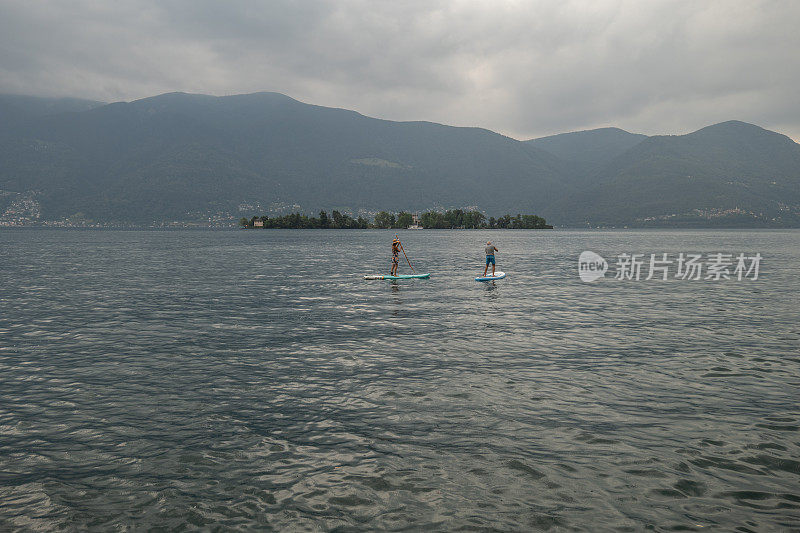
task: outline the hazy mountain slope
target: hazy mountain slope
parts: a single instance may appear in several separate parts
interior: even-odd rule
[[[192,210],[231,209],[238,203],[297,203],[307,208],[325,207],[406,209],[425,208],[435,204],[458,206],[477,205],[485,209],[536,212],[563,194],[562,180],[549,155],[492,132],[475,128],[457,128],[422,122],[399,123],[365,117],[355,112],[304,104],[275,93],[217,97],[173,93],[129,103],[112,104],[81,113],[40,118],[27,125],[17,137],[0,144],[4,157],[0,162],[0,188],[22,189],[30,185],[42,190],[42,202],[48,216],[64,216],[79,210],[99,219],[144,219],[181,216]]]
[[[800,146],[786,136],[738,121],[730,121],[701,129],[691,134],[679,136],[657,136],[648,138],[615,159],[594,176],[595,185],[550,206],[546,212],[563,223],[576,224],[699,224],[747,225],[796,224],[800,210]]]
[[[68,112],[80,112],[104,105],[104,103],[95,101],[72,98],[46,98],[18,95],[0,94],[0,134],[14,134],[14,129],[34,118]]]
[[[562,161],[563,169],[577,186],[583,186],[592,176],[600,168],[648,137],[644,135],[630,133],[618,128],[602,128],[590,130],[566,133],[529,140],[527,144],[548,151]]]

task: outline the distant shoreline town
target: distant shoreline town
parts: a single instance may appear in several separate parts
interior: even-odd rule
[[[323,209],[316,218],[297,213],[273,217],[266,216],[243,218],[239,221],[240,227],[250,229],[416,229],[553,229],[553,225],[548,225],[545,219],[536,215],[525,215],[519,214],[512,216],[508,214],[498,217],[489,217],[477,211],[467,211],[458,209],[442,212],[430,211],[419,214],[402,211],[398,213],[379,211],[371,221],[359,215],[356,219],[335,209],[330,216]]]

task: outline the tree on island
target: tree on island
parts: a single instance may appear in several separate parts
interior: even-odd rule
[[[396,223],[395,214],[384,211],[380,211],[382,212],[377,213],[374,220],[374,226],[380,228],[394,228]]]
[[[395,227],[400,228],[406,228],[413,224],[413,218],[411,214],[402,210],[397,216]]]

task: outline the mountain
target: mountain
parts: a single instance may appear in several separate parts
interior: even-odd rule
[[[367,117],[353,111],[305,104],[277,92],[220,97],[172,93],[126,103],[101,104],[83,100],[52,100],[0,96],[0,225],[23,219],[56,220],[72,217],[108,222],[144,223],[169,220],[207,220],[211,216],[235,217],[295,211],[423,210],[435,207],[476,207],[490,215],[527,213],[545,216],[551,224],[566,226],[663,226],[667,225],[722,226],[800,226],[800,146],[786,136],[735,120],[711,126],[687,135],[646,137],[614,128],[569,133],[522,142],[481,128],[458,128],[427,122],[397,122]]]
[[[44,98],[20,95],[0,94],[0,124],[4,125],[0,129],[0,133],[13,133],[13,129],[34,118],[70,112],[82,112],[105,104],[95,101],[72,98]]]
[[[649,137],[615,158],[591,177],[591,185],[549,206],[544,213],[572,225],[716,225],[739,226],[800,225],[800,146],[786,136],[740,121],[729,121],[704,128],[688,135]]]
[[[562,172],[577,186],[583,186],[586,179],[590,177],[603,166],[644,140],[647,136],[640,134],[634,134],[618,128],[602,128],[597,129],[565,133],[529,140],[527,144],[550,152],[560,160]]]
[[[129,221],[187,218],[191,212],[234,211],[238,205],[283,206],[298,205],[305,209],[422,209],[434,206],[478,206],[492,212],[538,212],[563,194],[562,178],[551,154],[485,129],[452,127],[426,122],[394,122],[366,117],[355,112],[305,104],[275,92],[221,97],[172,93],[127,103],[114,103],[85,111],[36,117],[0,142],[0,189],[41,191],[38,197],[44,218],[61,218],[80,212],[91,219]]]

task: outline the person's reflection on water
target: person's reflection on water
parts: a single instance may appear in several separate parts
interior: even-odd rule
[[[498,297],[497,286],[494,281],[484,282],[485,287],[485,291],[489,298],[494,299]]]
[[[400,309],[402,305],[402,300],[400,297],[400,285],[396,280],[392,280],[390,284],[393,298],[394,308],[392,312],[392,317],[398,317]]]

